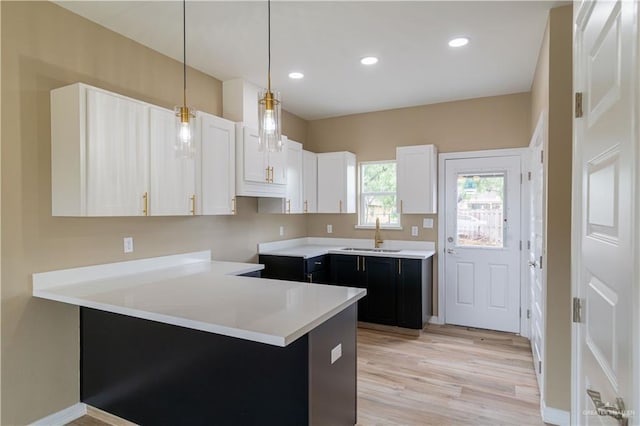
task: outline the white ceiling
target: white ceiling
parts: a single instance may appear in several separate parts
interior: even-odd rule
[[[272,7],[272,86],[283,94],[283,108],[306,119],[311,119],[526,91],[530,89],[549,9],[564,2],[538,1],[414,1],[410,2],[390,1],[273,1]],[[191,1],[187,1],[187,64],[221,80],[242,78],[261,86],[266,86],[267,62],[267,1]],[[57,4],[173,58],[182,60],[182,3],[173,1],[64,1]],[[462,35],[472,39],[467,47],[455,49],[447,45],[448,39]],[[378,56],[381,62],[371,67],[360,65],[359,58],[368,55]],[[290,80],[287,75],[292,71],[302,71],[306,77],[301,80]]]

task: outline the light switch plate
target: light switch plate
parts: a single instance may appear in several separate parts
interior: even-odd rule
[[[124,237],[123,239],[123,243],[124,253],[131,253],[134,251],[133,242],[133,238],[131,237]]]
[[[331,224],[327,224],[326,231],[327,229],[327,233],[331,234],[333,232],[333,228]]]
[[[432,229],[433,227],[433,219],[431,218],[424,218],[423,221],[423,228],[428,229]]]
[[[342,355],[342,348],[341,344],[339,344],[331,350],[331,364],[334,364]]]
[[[418,235],[418,226],[412,226],[411,229],[411,235],[415,237],[419,236]]]

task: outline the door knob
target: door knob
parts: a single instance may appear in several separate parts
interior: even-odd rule
[[[616,398],[616,404],[614,405],[607,403],[603,403],[599,392],[587,388],[586,392],[591,399],[596,409],[597,414],[600,416],[610,416],[617,420],[620,425],[624,426],[628,426],[628,413],[625,409],[624,401],[621,397]]]
[[[529,266],[534,268],[537,267],[537,262],[533,261],[535,262],[528,261],[528,264]]]
[[[448,249],[445,251],[449,254],[454,254],[456,253],[455,250],[449,248],[450,249]]]

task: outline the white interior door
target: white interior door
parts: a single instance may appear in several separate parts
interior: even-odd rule
[[[577,424],[626,424],[625,416],[633,424],[640,424],[638,354],[640,343],[638,333],[637,298],[638,272],[634,268],[638,246],[637,239],[638,215],[636,209],[638,142],[637,126],[638,84],[637,50],[638,24],[638,3],[634,1],[595,1],[575,4],[574,85],[583,98],[583,117],[574,119],[574,147],[573,262],[574,298],[581,303],[580,318],[574,317],[574,361],[572,421]],[[610,403],[609,415],[603,412],[601,404]],[[620,411],[620,418],[614,418],[614,411]]]
[[[545,287],[544,272],[542,268],[542,259],[544,247],[544,178],[543,155],[544,139],[546,132],[544,116],[541,116],[529,148],[530,156],[527,177],[529,184],[529,235],[527,241],[528,256],[530,304],[528,313],[530,317],[530,339],[535,369],[542,401],[543,399],[543,378],[541,366],[543,361],[544,351],[544,334]]]
[[[447,323],[496,330],[514,332],[520,332],[520,156],[515,156],[450,159],[445,161],[445,319]]]

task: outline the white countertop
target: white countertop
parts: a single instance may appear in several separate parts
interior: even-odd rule
[[[374,240],[333,238],[318,238],[310,237],[259,244],[258,251],[260,255],[270,255],[309,258],[329,254],[341,254],[350,255],[421,259],[427,259],[435,255],[435,244],[431,242],[394,240],[386,241],[381,245],[383,249],[400,251],[386,252],[379,252],[364,250],[352,250],[348,251],[340,250],[348,247],[369,249],[374,247]]]
[[[263,265],[229,262],[208,261],[209,252],[195,253],[43,273],[33,275],[33,295],[37,297],[175,325],[278,346],[286,346],[366,295],[364,289],[235,276],[241,274],[263,269]]]

